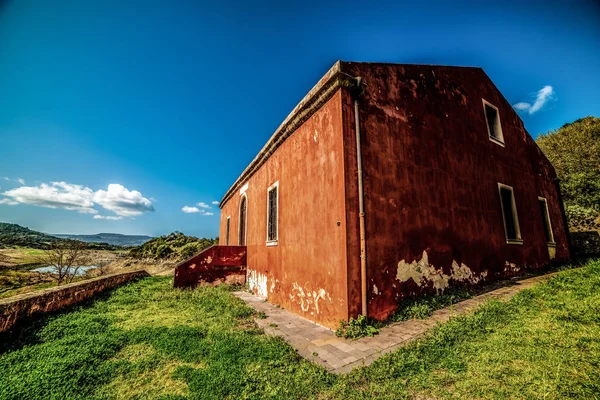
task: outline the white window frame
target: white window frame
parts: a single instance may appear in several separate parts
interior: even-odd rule
[[[266,246],[277,246],[279,237],[279,220],[278,216],[279,212],[279,199],[280,195],[279,186],[279,182],[277,181],[270,186],[269,186],[267,190],[266,203],[267,214],[266,223]],[[269,240],[269,224],[270,220],[269,199],[269,194],[273,189],[277,189],[277,193],[276,208],[277,206],[276,215],[277,227],[276,234],[276,238],[273,240]]]
[[[544,197],[538,196],[538,201],[542,201],[545,203],[546,217],[548,223],[548,227],[550,234],[550,238],[551,240],[546,244],[551,245],[556,245],[555,240],[552,228],[552,225],[550,217],[547,199]]]
[[[245,198],[246,206],[246,214],[244,220],[244,242],[247,247],[247,236],[248,214],[248,198],[246,194],[247,193],[241,193],[238,208],[238,245],[242,247],[240,234],[241,228],[241,208],[242,198]]]
[[[498,191],[502,214],[503,225],[504,225],[505,236],[507,244],[523,244],[523,240],[521,234],[517,208],[516,207],[516,202],[513,187],[500,183],[498,183]],[[512,208],[515,231],[517,238],[509,238],[508,235],[505,216],[504,204],[502,200],[502,194],[501,189],[505,189],[511,191]]]
[[[482,98],[483,108],[487,131],[488,131],[488,136],[491,141],[503,147],[505,147],[504,137],[501,124],[500,113],[498,108],[486,100]],[[497,117],[497,122],[498,128],[499,138],[494,137],[491,132],[490,127],[490,121],[489,123],[486,110],[486,106],[495,109]]]
[[[231,225],[230,221],[231,217],[229,216],[227,216],[226,221],[226,245],[229,246],[230,244],[230,237]]]

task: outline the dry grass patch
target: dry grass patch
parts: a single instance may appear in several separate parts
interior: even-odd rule
[[[135,344],[125,346],[110,361],[119,365],[119,369],[125,371],[96,392],[99,397],[121,399],[160,398],[166,396],[175,396],[189,397],[191,393],[185,381],[173,378],[174,373],[178,368],[183,366],[195,369],[206,367],[204,363],[188,363],[176,360],[160,354],[153,346],[145,344]]]

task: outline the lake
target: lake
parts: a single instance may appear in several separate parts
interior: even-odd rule
[[[32,271],[44,273],[55,273],[56,269],[52,266],[44,266],[32,270]],[[85,274],[86,271],[97,268],[98,267],[93,265],[91,266],[80,266],[78,270],[76,275],[81,275]],[[70,269],[71,270],[75,268]]]

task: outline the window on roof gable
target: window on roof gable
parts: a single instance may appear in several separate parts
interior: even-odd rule
[[[486,123],[487,125],[489,138],[494,142],[503,146],[504,146],[504,141],[503,134],[501,126],[499,113],[498,108],[493,105],[485,100],[483,100],[483,104]]]

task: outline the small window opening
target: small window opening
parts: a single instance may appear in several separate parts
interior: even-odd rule
[[[503,145],[504,143],[503,135],[501,127],[499,114],[498,109],[487,101],[483,100],[484,110],[488,131],[489,136],[491,140]]]
[[[230,217],[227,217],[226,226],[226,245],[229,246],[230,242]]]
[[[545,235],[547,243],[554,243],[553,233],[552,231],[549,213],[547,205],[547,199],[540,197],[538,198],[542,219],[544,226]]]
[[[240,207],[239,238],[238,242],[240,246],[246,246],[246,220],[247,204],[247,200],[245,195],[241,197]]]
[[[268,204],[267,215],[267,241],[272,243],[278,241],[278,184],[276,183],[268,189],[268,193],[267,200]]]
[[[522,240],[519,225],[513,188],[505,185],[499,184],[499,190],[502,210],[507,243],[522,243]]]

